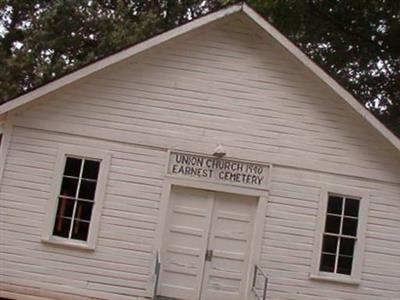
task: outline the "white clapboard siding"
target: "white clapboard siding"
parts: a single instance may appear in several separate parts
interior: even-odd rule
[[[398,250],[400,246],[400,237],[398,233],[400,229],[400,186],[307,171],[275,167],[271,187],[271,191],[265,224],[264,237],[261,256],[262,265],[269,275],[270,282],[268,292],[271,299],[321,299],[323,290],[324,299],[398,299],[400,295],[400,262]],[[356,286],[323,282],[309,279],[317,215],[321,188],[325,184],[332,184],[353,187],[358,187],[370,190],[370,202],[368,216],[366,244],[364,260],[362,267],[361,284]]]
[[[123,144],[102,142],[96,140],[21,128],[14,128],[3,177],[0,189],[1,200],[0,205],[0,249],[2,260],[2,272],[0,276],[5,283],[12,284],[20,279],[19,284],[24,287],[24,280],[27,280],[26,288],[34,287],[40,281],[39,287],[60,292],[63,286],[68,286],[71,290],[82,289],[80,294],[88,297],[97,295],[106,299],[116,299],[110,293],[128,298],[134,296],[145,296],[148,283],[152,275],[155,231],[158,218],[158,210],[164,166],[164,152],[142,148],[137,148]],[[106,149],[111,152],[112,157],[101,221],[97,246],[95,251],[83,251],[44,244],[40,241],[47,203],[50,199],[51,184],[54,179],[53,169],[56,162],[57,148],[62,144],[72,144]],[[11,288],[9,292],[19,292]],[[29,155],[35,159],[28,159]]]
[[[222,143],[228,147],[230,155],[245,158],[318,169],[332,172],[380,179],[399,183],[399,155],[392,146],[381,137],[340,99],[268,36],[259,36],[254,26],[240,16],[232,16],[221,22],[207,26],[86,78],[49,96],[44,100],[21,110],[14,120],[17,125],[79,134],[161,148],[180,148],[199,152],[210,151],[215,144]]]
[[[159,223],[167,150],[176,149],[201,153],[212,153],[217,143],[222,143],[229,157],[274,164],[260,256],[261,264],[268,274],[270,281],[268,292],[270,299],[318,300],[322,299],[371,300],[397,300],[400,296],[400,198],[400,156],[397,150],[340,99],[268,36],[256,33],[255,25],[240,16],[229,16],[225,20],[207,26],[90,76],[15,111],[9,116],[14,126],[0,187],[0,297],[34,300],[51,299],[103,299],[124,300],[148,297],[153,276],[156,229]],[[112,157],[95,251],[85,251],[41,243],[41,236],[51,189],[58,150],[61,145],[85,146],[109,151]],[[326,184],[340,185],[368,190],[370,195],[365,254],[359,286],[309,280],[321,186]]]

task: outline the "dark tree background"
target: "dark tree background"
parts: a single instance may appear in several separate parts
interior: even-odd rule
[[[232,0],[47,0],[0,0],[0,103],[45,83],[86,64],[159,33],[238,1]],[[379,119],[396,134],[400,137],[400,0],[247,0],[249,4],[299,46],[308,55],[334,77]]]

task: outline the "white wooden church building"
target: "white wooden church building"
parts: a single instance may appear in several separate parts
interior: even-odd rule
[[[269,299],[313,300],[322,299],[371,300],[400,300],[400,141],[348,93],[259,15],[244,4],[227,7],[119,52],[1,105],[0,114],[3,131],[0,160],[0,297],[25,300],[56,299],[76,300],[89,299],[127,300],[160,298],[218,300]]]

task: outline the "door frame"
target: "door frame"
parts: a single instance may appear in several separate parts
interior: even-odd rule
[[[210,191],[237,194],[248,196],[255,197],[257,201],[257,207],[249,254],[249,264],[247,271],[244,294],[248,299],[251,290],[250,285],[254,272],[252,272],[254,265],[259,262],[261,251],[263,233],[269,196],[269,183],[265,189],[255,189],[238,186],[216,183],[200,181],[193,179],[181,178],[177,178],[167,174],[165,177],[161,194],[161,198],[159,214],[159,221],[156,230],[156,236],[154,246],[154,253],[155,257],[161,251],[162,245],[162,238],[166,231],[168,208],[170,203],[171,191],[173,186],[179,186],[189,188],[201,189]],[[154,289],[155,279],[148,283],[150,291]],[[270,180],[272,171],[272,166],[270,166],[268,181]]]

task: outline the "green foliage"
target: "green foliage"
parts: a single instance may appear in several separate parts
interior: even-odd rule
[[[225,6],[239,1],[230,0],[41,0],[0,0],[0,103],[61,76],[66,73],[121,49]],[[400,135],[400,0],[248,0],[249,4],[272,23],[352,93],[396,134]]]
[[[165,31],[222,6],[224,1],[172,0],[147,1],[143,0],[54,0],[50,1],[38,0],[31,1],[19,0],[0,0],[0,19],[3,30],[0,47],[0,102],[4,101],[52,80],[81,66],[94,61],[161,32]]]
[[[250,4],[302,49],[307,54],[339,82],[396,134],[400,137],[400,1],[394,0],[303,0],[275,0],[263,1],[251,0]]]

